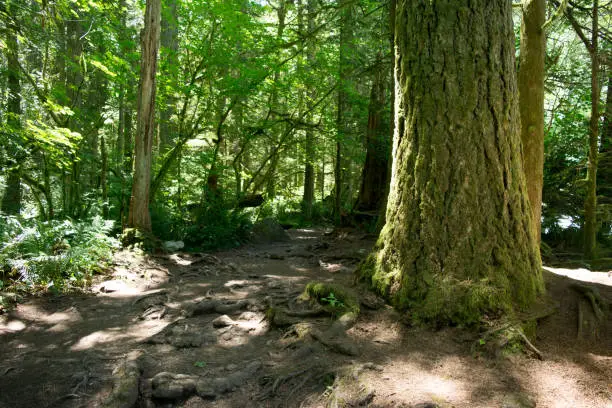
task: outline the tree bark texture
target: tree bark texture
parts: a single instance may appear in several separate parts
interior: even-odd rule
[[[341,221],[343,190],[344,177],[343,153],[345,141],[348,136],[347,116],[347,112],[349,108],[348,97],[348,85],[350,68],[350,58],[349,54],[352,48],[353,34],[351,25],[353,20],[352,11],[353,3],[348,0],[338,0],[338,6],[340,10],[340,41],[339,70],[336,125],[337,129],[336,154],[335,165],[335,186],[334,217],[337,223]]]
[[[305,160],[304,179],[303,202],[303,215],[306,220],[312,220],[312,212],[315,193],[315,174],[314,170],[315,156],[315,141],[313,129],[307,128],[305,131]],[[307,24],[309,37],[314,30],[315,26],[314,17],[315,19],[315,8],[314,6],[315,0],[308,0],[307,5],[307,11],[308,17]],[[307,63],[311,68],[316,62],[316,42],[314,38],[311,38],[307,46]],[[313,87],[306,94],[306,111],[311,112],[308,116],[308,121],[312,121],[313,117],[312,112],[312,105],[316,97]]]
[[[384,202],[386,190],[385,186],[388,179],[387,174],[390,151],[389,125],[383,120],[383,111],[385,107],[385,90],[386,76],[380,68],[374,75],[369,103],[368,124],[366,132],[366,156],[358,198],[354,207],[354,211],[378,211]]]
[[[543,27],[546,21],[546,0],[525,0],[523,4],[523,16],[521,28],[520,56],[518,78],[520,117],[521,115],[521,136],[523,151],[523,165],[526,176],[527,187],[532,213],[534,233],[539,243],[541,235],[541,222],[544,154],[544,88],[546,37]]]
[[[165,95],[165,99],[161,108],[159,128],[160,138],[160,153],[163,154],[174,145],[174,140],[178,133],[178,127],[172,118],[176,109],[177,99],[172,92],[177,86],[179,68],[178,53],[179,49],[178,26],[178,16],[177,12],[178,0],[170,0],[165,2],[164,12],[161,21],[161,27],[160,40],[163,65],[166,81],[170,83],[170,93]]]
[[[8,172],[5,189],[0,206],[0,210],[4,213],[10,215],[16,215],[20,213],[21,209],[22,187],[19,167],[20,168],[22,158],[17,147],[20,143],[18,133],[21,126],[20,122],[21,112],[21,85],[19,76],[18,43],[17,37],[12,27],[6,29],[7,61],[7,80],[8,84],[7,117],[7,123],[12,132],[13,144],[9,152],[12,156],[9,161],[10,170]]]
[[[607,204],[612,204],[612,66],[608,70],[608,80],[605,113],[600,140],[600,154],[598,170],[598,196],[601,202]]]
[[[584,206],[584,255],[586,259],[593,259],[596,257],[597,215],[597,178],[598,156],[599,108],[600,95],[599,72],[598,37],[599,33],[598,14],[598,0],[594,0],[592,10],[592,35],[590,47],[591,67],[591,112],[588,151],[588,161],[586,182],[587,190]]]
[[[147,232],[151,232],[151,222],[149,208],[149,194],[151,177],[152,151],[152,143],[154,135],[156,80],[157,57],[158,53],[160,34],[161,0],[147,0],[145,15],[145,25],[141,35],[141,61],[137,121],[137,131],[135,141],[135,159],[132,192],[128,222],[128,226]]]
[[[412,320],[442,323],[476,323],[485,312],[506,312],[529,306],[543,289],[540,258],[532,228],[531,214],[522,164],[511,2],[506,0],[475,0],[468,3],[449,0],[398,0],[396,8],[395,42],[396,58],[396,114],[391,185],[385,223],[374,251],[360,268],[360,274],[399,308],[409,311]]]

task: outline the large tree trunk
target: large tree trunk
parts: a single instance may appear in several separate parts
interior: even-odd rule
[[[149,193],[151,177],[151,165],[152,143],[154,135],[155,102],[157,57],[158,53],[160,33],[161,0],[147,0],[145,15],[145,25],[141,37],[141,60],[137,123],[137,129],[135,149],[135,160],[132,193],[130,204],[128,223],[130,227],[149,232],[151,231],[151,222],[149,208]]]
[[[385,87],[387,76],[383,71],[382,62],[378,61],[380,67],[374,75],[369,104],[368,125],[366,133],[366,158],[362,174],[361,186],[354,210],[360,212],[366,212],[377,211],[384,202],[386,190],[387,176],[390,148],[389,128],[383,117],[386,96]]]
[[[9,162],[10,168],[6,182],[6,187],[1,202],[0,209],[4,214],[15,215],[20,214],[21,208],[22,189],[21,185],[20,170],[21,161],[23,157],[18,148],[20,136],[17,134],[21,126],[21,85],[19,75],[18,46],[17,36],[13,27],[6,30],[7,60],[8,104],[7,102],[7,123],[13,134],[13,141],[12,148],[8,151],[12,156]]]
[[[396,65],[396,112],[391,189],[387,209],[387,220],[374,251],[360,269],[361,276],[367,279],[399,308],[408,309],[413,320],[443,323],[476,323],[485,312],[508,311],[529,306],[543,289],[540,258],[533,230],[522,164],[511,2],[504,0],[477,0],[467,3],[451,0],[404,0],[397,3],[395,33]]]
[[[539,242],[541,235],[541,217],[544,153],[544,80],[545,68],[546,36],[543,27],[546,21],[546,0],[525,0],[523,4],[523,18],[521,28],[521,36],[519,70],[518,76],[519,102],[521,121],[521,135],[523,150],[523,165],[526,176],[527,188],[533,217],[533,226],[535,235]]]

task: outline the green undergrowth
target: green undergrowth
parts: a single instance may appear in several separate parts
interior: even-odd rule
[[[333,316],[338,317],[347,313],[351,313],[358,315],[360,310],[359,301],[355,296],[345,289],[337,285],[313,281],[307,284],[303,296],[307,299],[317,303]]]
[[[59,292],[74,287],[82,287],[89,284],[94,273],[102,271],[112,259],[113,252],[119,245],[118,241],[110,235],[113,228],[113,222],[104,220],[100,217],[95,217],[90,220],[76,221],[67,219],[42,222],[36,220],[5,216],[0,216],[0,282],[6,289],[29,292],[44,290]]]

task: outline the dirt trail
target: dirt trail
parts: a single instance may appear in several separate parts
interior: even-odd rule
[[[214,254],[176,254],[146,257],[127,252],[117,254],[113,274],[94,286],[94,294],[33,298],[0,318],[0,407],[102,407],[112,393],[116,378],[136,375],[136,398],[140,407],[506,407],[612,407],[612,328],[609,311],[597,327],[587,325],[578,338],[577,315],[592,310],[574,287],[581,281],[549,272],[545,275],[550,295],[561,303],[557,313],[540,321],[535,345],[546,357],[542,362],[529,352],[503,355],[491,344],[482,344],[477,333],[457,328],[434,330],[406,327],[400,315],[371,295],[360,294],[364,301],[357,321],[347,326],[346,334],[330,331],[334,321],[328,316],[301,309],[298,298],[308,281],[332,282],[354,292],[352,270],[371,247],[374,237],[352,231],[334,231],[331,235],[317,229],[291,231],[291,241],[271,244],[253,245]],[[598,273],[596,283],[588,283],[606,303],[612,301],[612,276]],[[271,308],[291,312],[282,319],[275,317],[279,327],[271,326],[266,312]]]

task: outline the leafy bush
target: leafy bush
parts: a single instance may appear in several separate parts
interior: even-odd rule
[[[2,281],[11,281],[25,289],[34,289],[42,286],[54,290],[60,290],[72,286],[83,286],[89,282],[93,273],[102,270],[111,259],[113,250],[119,246],[117,240],[109,235],[114,222],[105,220],[100,217],[95,217],[89,221],[56,220],[48,222],[41,222],[0,215],[0,276]]]
[[[278,196],[271,200],[267,200],[256,212],[257,218],[259,220],[271,217],[277,219],[282,225],[290,225],[296,227],[301,227],[310,226],[314,224],[324,224],[330,222],[332,217],[331,210],[326,202],[318,201],[313,203],[312,212],[312,219],[309,221],[304,219],[303,214],[303,204],[301,199],[289,199]]]
[[[194,222],[186,227],[184,240],[187,246],[191,248],[206,249],[212,249],[226,247],[235,247],[248,240],[250,231],[252,226],[252,222],[244,212],[239,210],[231,210],[226,207],[222,200],[212,201],[212,200],[203,205],[195,208],[192,211]]]

